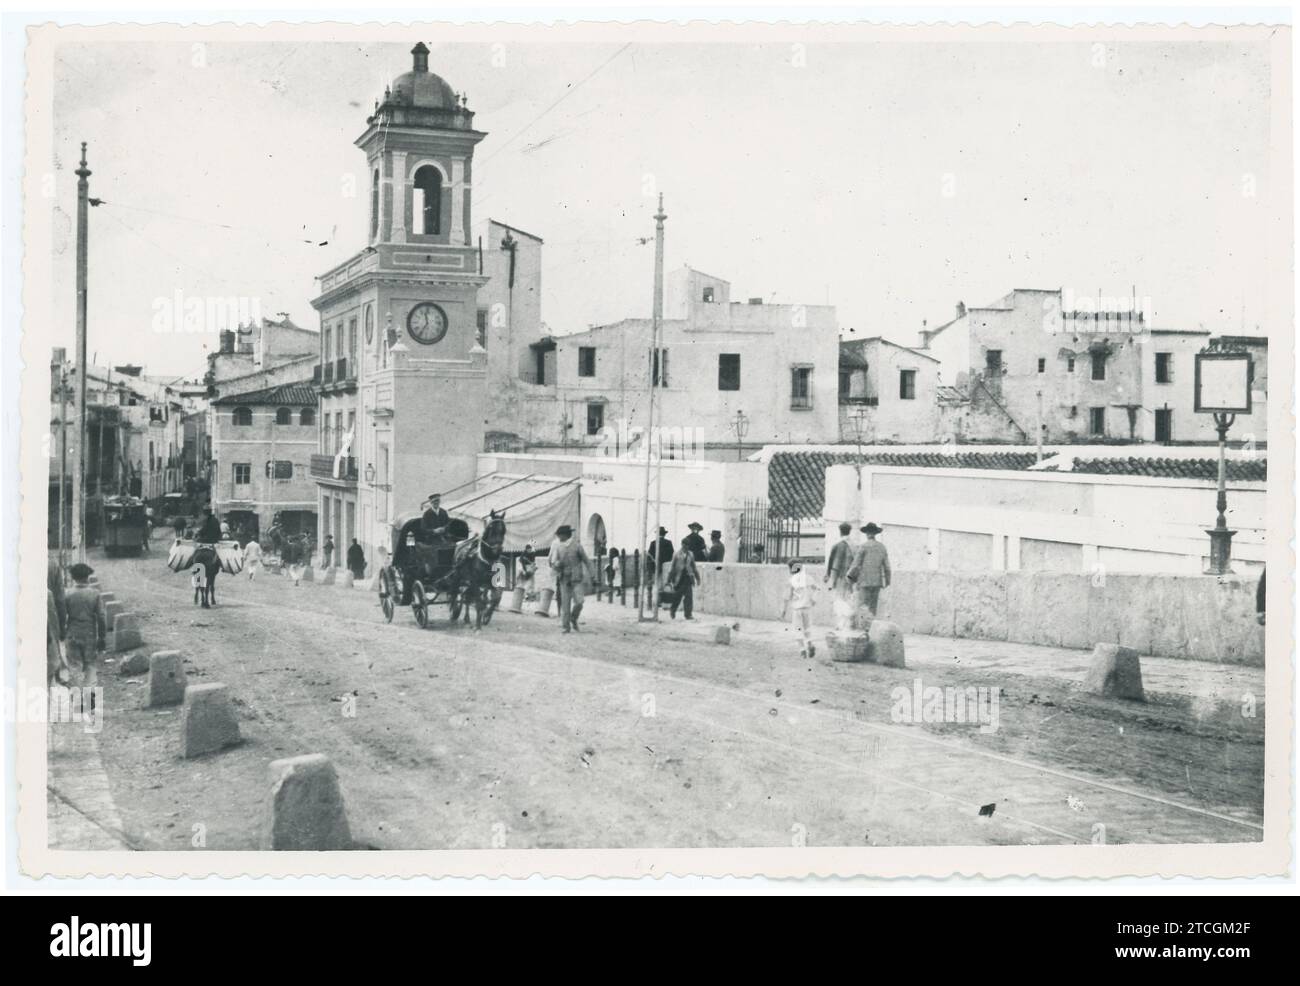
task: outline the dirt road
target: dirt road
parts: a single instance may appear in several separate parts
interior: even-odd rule
[[[142,681],[102,672],[108,714],[97,745],[126,843],[145,849],[255,849],[269,760],[321,752],[336,763],[357,843],[377,848],[887,845],[1257,841],[1262,837],[1263,717],[1243,718],[1235,705],[1194,709],[1171,699],[1134,705],[1091,698],[1048,676],[926,667],[925,685],[1001,688],[999,729],[986,734],[970,723],[906,724],[891,715],[891,689],[913,687],[914,671],[803,660],[784,646],[749,640],[725,648],[636,626],[634,610],[593,609],[584,633],[562,636],[555,621],[503,612],[483,631],[447,627],[445,610],[435,608],[433,628],[421,632],[406,609],[385,625],[373,593],[316,585],[296,586],[279,576],[219,578],[216,609],[193,608],[187,577],[168,572],[157,549],[149,559],[93,560],[104,584],[142,618],[147,651],[176,648],[185,653],[191,683],[222,681],[234,692],[244,744],[192,762],[178,759],[178,709],[142,709]]]

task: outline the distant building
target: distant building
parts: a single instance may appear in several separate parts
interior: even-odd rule
[[[990,305],[970,308],[959,304],[954,319],[932,330],[922,330],[919,351],[939,359],[939,410],[937,440],[1034,443],[1040,426],[1044,442],[1204,442],[1216,437],[1210,416],[1194,412],[1194,355],[1212,342],[1210,331],[1152,327],[1141,309],[1063,311],[1061,290],[1017,289]],[[1262,391],[1259,412],[1252,414],[1249,427],[1259,442],[1266,429]],[[1235,425],[1241,435],[1245,419]],[[1255,350],[1266,353],[1266,343]]]
[[[236,533],[242,528],[248,537],[264,535],[277,517],[286,533],[316,532],[316,487],[311,475],[311,459],[317,444],[316,392],[309,380],[221,396],[212,402],[214,458],[211,502],[215,511]]]
[[[211,399],[205,428],[192,421],[185,436],[197,453],[203,444],[210,444],[211,506],[235,528],[242,526],[250,536],[261,536],[278,517],[287,533],[316,532],[317,498],[311,475],[311,457],[318,444],[317,396],[312,377],[318,368],[319,334],[295,325],[286,317],[279,321],[264,319],[240,330],[223,333],[219,351],[210,355],[206,380]]]
[[[512,423],[528,445],[588,454],[621,455],[642,449],[640,433],[648,423],[648,392],[652,373],[656,388],[655,426],[667,456],[729,458],[741,447],[753,449],[774,442],[799,443],[836,441],[839,433],[838,390],[838,327],[833,306],[765,303],[761,298],[732,303],[730,283],[685,267],[666,276],[664,317],[659,353],[652,354],[652,318],[632,318],[580,332],[546,337],[532,344],[532,365],[524,374],[528,387],[522,399],[523,416]],[[743,436],[736,433],[737,415],[743,415]]]
[[[938,378],[939,362],[934,356],[896,344],[880,337],[842,341],[839,348],[839,427],[841,441],[865,444],[890,443],[921,443],[935,441],[938,427]]]

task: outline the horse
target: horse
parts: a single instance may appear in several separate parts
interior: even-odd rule
[[[179,540],[173,544],[169,554],[168,567],[177,572],[184,571],[188,572],[193,576],[194,596],[194,604],[210,609],[216,603],[215,592],[215,582],[217,574],[223,569],[223,563],[215,546],[208,544],[196,544]]]
[[[506,532],[504,512],[492,511],[482,534],[476,535],[457,545],[454,566],[449,580],[452,592],[456,593],[463,604],[465,624],[469,622],[469,604],[474,603],[476,617],[475,630],[479,629],[491,620],[498,598],[492,583],[493,568],[501,555]]]

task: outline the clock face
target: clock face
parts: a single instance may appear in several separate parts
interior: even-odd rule
[[[368,346],[373,340],[374,329],[373,318],[373,307],[367,306],[365,311],[364,324],[365,341]]]
[[[432,303],[423,303],[412,309],[407,320],[409,333],[418,342],[428,345],[437,343],[445,336],[448,326],[447,317],[440,307]]]

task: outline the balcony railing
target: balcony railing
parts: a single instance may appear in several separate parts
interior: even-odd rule
[[[331,361],[324,364],[322,370],[322,383],[327,384],[332,382],[334,378],[334,372],[335,366],[334,362]]]
[[[319,364],[313,367],[313,384],[318,385],[322,382],[322,366]]]
[[[330,479],[341,481],[354,482],[358,479],[357,462],[355,457],[345,457],[340,461],[337,476],[335,469],[336,456],[332,454],[311,454],[310,473],[313,478]]]
[[[335,362],[335,379],[341,383],[348,378],[347,368],[348,368],[348,358],[338,358]]]

